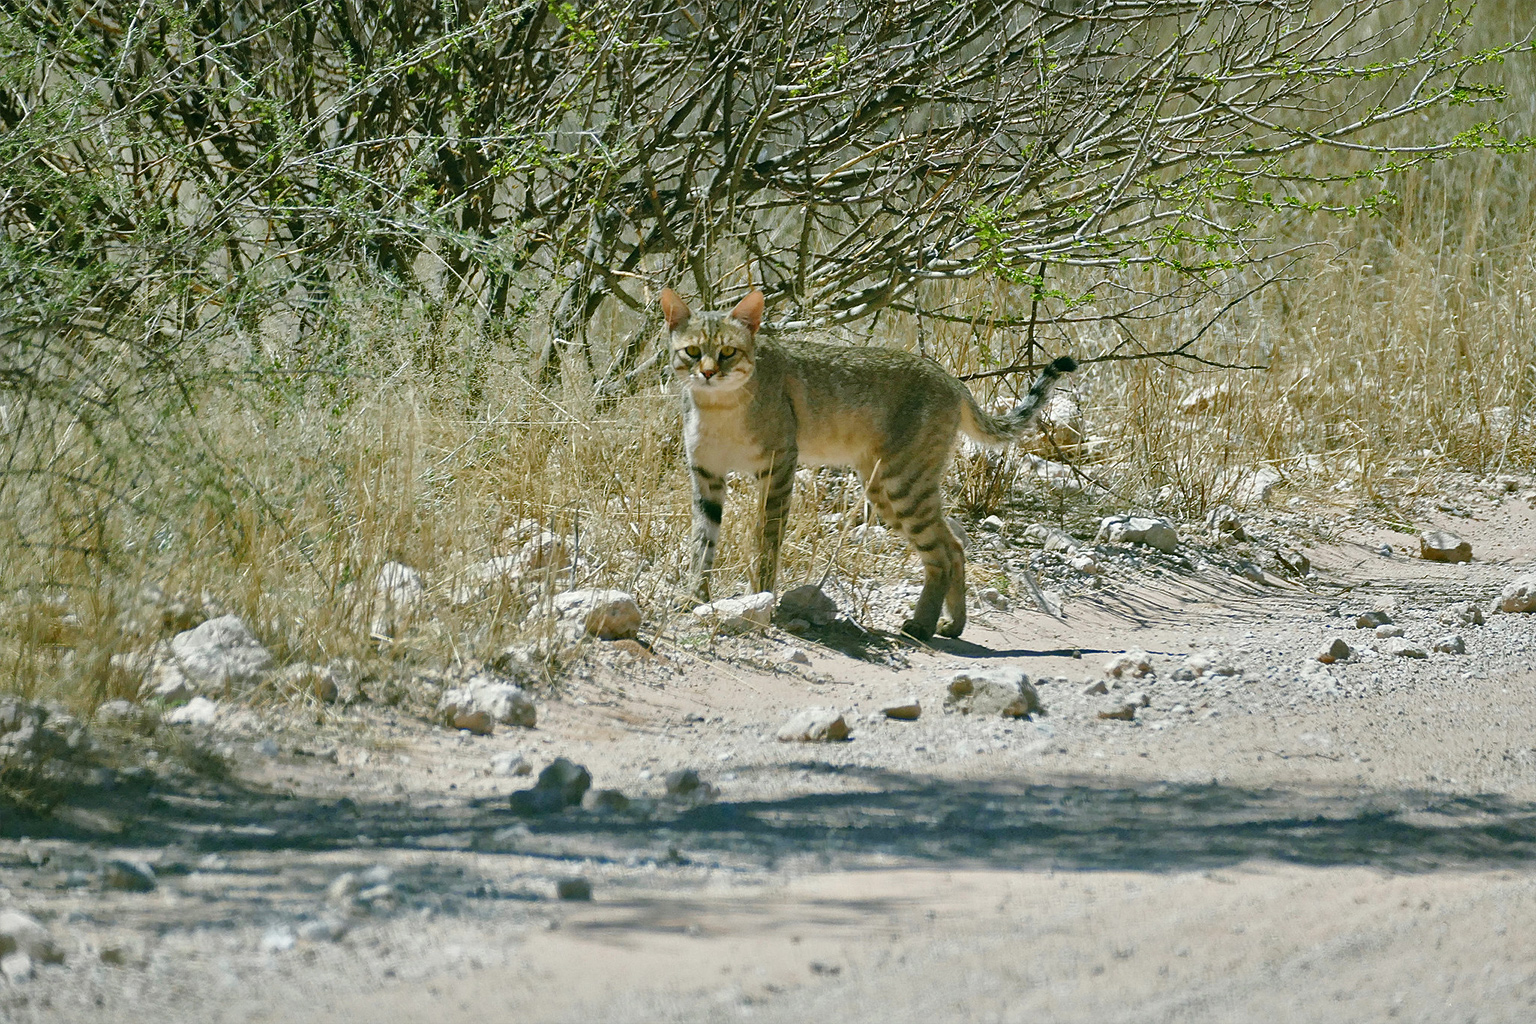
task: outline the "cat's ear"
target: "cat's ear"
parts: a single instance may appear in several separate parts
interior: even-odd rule
[[[669,329],[675,330],[687,323],[691,314],[689,308],[681,297],[668,286],[662,290],[660,298],[662,311]]]
[[[764,309],[765,298],[762,292],[758,290],[754,290],[739,302],[731,312],[731,317],[746,326],[750,333],[755,334],[761,325]]]

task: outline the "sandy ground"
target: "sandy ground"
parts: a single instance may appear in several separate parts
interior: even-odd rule
[[[1487,601],[1536,559],[1536,512],[1513,496],[1446,520],[1477,552],[1471,565],[1447,566],[1375,551],[1405,536],[1359,528],[1307,549],[1318,575],[1305,586],[1253,583],[1222,572],[1152,573],[1068,602],[1061,621],[1032,611],[986,612],[960,640],[923,648],[847,629],[797,637],[781,631],[699,647],[656,642],[654,652],[599,651],[540,712],[540,727],[473,739],[370,704],[316,723],[293,716],[247,720],[230,779],[120,786],[41,821],[0,827],[0,902],[45,919],[68,956],[20,985],[0,982],[0,1019],[20,1021],[808,1021],[1532,1021],[1536,1008],[1536,615],[1491,615],[1485,625],[1452,628],[1437,618],[1453,600]],[[487,773],[493,753],[519,751],[536,771],[558,754],[588,766],[597,786],[660,799],[665,772],[691,766],[719,790],[714,800],[519,818],[506,796],[531,780]],[[1019,666],[1036,679],[1048,715],[1031,722],[944,714],[944,681],[956,668]],[[1468,653],[1400,659],[1352,618],[1377,603],[1393,603],[1407,641],[1460,633]],[[780,744],[772,734],[793,711],[814,704],[842,710],[855,732],[846,744]],[[109,856],[142,857],[159,871],[153,893],[102,892],[81,880]],[[1086,696],[1109,655],[1133,648],[1150,652],[1156,675]],[[339,874],[372,870],[383,895],[338,919],[325,891]],[[1219,651],[1241,674],[1179,682],[1172,670],[1204,649]],[[1132,722],[1098,719],[1135,689],[1151,701]],[[878,709],[911,694],[924,706],[916,723],[884,719]],[[1323,667],[1314,654],[1335,636],[1358,648],[1350,662]],[[593,885],[591,902],[555,899],[556,882],[579,875]],[[276,757],[256,751],[251,729],[278,745]],[[305,927],[342,919],[343,935]]]

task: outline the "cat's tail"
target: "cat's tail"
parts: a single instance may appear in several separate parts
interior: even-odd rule
[[[967,388],[962,408],[961,431],[980,444],[992,446],[1006,444],[1020,439],[1042,411],[1051,392],[1060,378],[1075,371],[1078,363],[1070,356],[1062,356],[1050,363],[1030,389],[1021,403],[1004,415],[993,415],[980,408]]]

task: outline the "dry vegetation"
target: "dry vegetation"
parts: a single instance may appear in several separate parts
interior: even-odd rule
[[[145,614],[142,587],[241,613],[282,661],[347,656],[439,662],[486,653],[543,629],[537,601],[568,585],[632,589],[663,632],[680,589],[688,514],[677,405],[652,370],[621,391],[570,359],[557,380],[535,376],[545,340],[532,327],[489,331],[477,312],[359,283],[301,343],[279,318],[199,342],[195,372],[178,377],[184,390],[133,392],[132,370],[113,385],[113,414],[91,418],[93,394],[53,419],[20,401],[0,403],[7,466],[0,517],[0,689],[57,698],[86,709],[134,685],[109,669],[111,654],[141,648],[175,625]],[[1531,332],[1535,210],[1530,156],[1483,151],[1394,173],[1385,183],[1400,199],[1373,216],[1296,211],[1266,221],[1271,248],[1298,254],[1283,279],[1261,288],[1262,267],[1214,272],[1205,294],[1160,305],[1143,320],[1075,319],[1063,298],[1043,299],[1037,344],[1090,361],[1074,383],[1089,443],[1075,461],[1110,494],[1044,488],[1011,459],[961,458],[953,491],[971,514],[1004,507],[1013,518],[1072,521],[1133,503],[1190,518],[1229,495],[1237,471],[1270,464],[1285,473],[1290,490],[1347,507],[1372,502],[1400,464],[1426,479],[1451,468],[1490,474],[1529,466],[1536,455],[1536,343]],[[973,276],[917,285],[901,308],[833,332],[847,342],[920,348],[959,374],[991,370],[1025,355],[1026,320],[1036,302],[1032,284]],[[782,581],[837,579],[851,589],[916,572],[904,552],[876,551],[853,532],[864,515],[856,484],[823,472],[798,489]],[[466,565],[513,550],[529,520],[572,539],[575,566],[454,601]],[[370,638],[374,578],[389,559],[419,568],[428,584],[432,612],[389,643]],[[609,301],[592,323],[596,367],[631,345],[647,316]],[[732,489],[722,570],[744,581],[752,496]],[[1126,269],[1120,283],[1149,295],[1169,295],[1175,269]],[[1536,95],[1528,51],[1500,69],[1511,96]],[[978,378],[977,393],[1000,401],[1028,385],[1028,372]],[[1482,27],[1493,38],[1513,38],[1527,29],[1511,1]],[[1200,362],[1178,358],[1120,358],[1173,350],[1201,331]],[[1321,153],[1312,174],[1348,174],[1347,155]],[[1417,121],[1382,131],[1444,134],[1446,124]],[[1047,284],[1073,295],[1073,271],[1063,269]],[[1529,110],[1515,114],[1509,135],[1533,131]],[[649,300],[665,281],[656,273],[635,294]]]

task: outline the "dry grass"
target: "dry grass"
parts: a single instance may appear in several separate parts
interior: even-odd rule
[[[619,399],[599,399],[574,362],[555,391],[530,383],[523,339],[487,346],[476,328],[366,296],[298,354],[277,340],[230,341],[195,388],[196,408],[146,410],[152,431],[97,425],[93,437],[64,422],[6,431],[6,444],[57,468],[122,463],[112,495],[77,486],[60,473],[9,476],[0,521],[0,574],[7,582],[0,625],[0,690],[58,698],[84,711],[134,688],[109,660],[172,632],[176,617],[139,596],[149,582],[174,599],[240,613],[283,662],[348,657],[406,663],[482,656],[517,638],[545,635],[539,600],[567,586],[615,586],[635,592],[660,629],[681,599],[689,514],[676,400],[653,382]],[[1131,502],[1191,517],[1230,495],[1242,471],[1269,464],[1301,490],[1346,485],[1345,501],[1369,496],[1373,481],[1401,463],[1419,470],[1528,471],[1536,454],[1536,343],[1532,342],[1533,160],[1484,156],[1412,172],[1394,184],[1403,202],[1383,218],[1286,224],[1277,245],[1334,232],[1290,279],[1238,303],[1201,342],[1201,354],[1248,371],[1156,360],[1093,363],[1073,381],[1092,443],[1082,466],[1113,493],[1097,498],[1038,487],[1016,458],[961,457],[952,493],[974,515],[1013,503],[1015,516],[1057,520]],[[900,546],[884,552],[861,531],[863,499],[846,475],[802,474],[780,584],[829,579],[857,598],[868,583],[916,571]],[[921,348],[958,373],[1003,365],[1019,355],[1023,332],[990,327],[986,310],[1028,309],[1028,294],[1011,286],[972,282],[934,287],[922,301],[974,316],[970,323],[890,316],[859,342]],[[527,520],[568,538],[578,556],[572,568],[545,568],[465,602],[453,599],[467,565],[514,550]],[[391,559],[419,568],[428,584],[427,612],[389,643],[370,638],[378,569]],[[1205,305],[1141,324],[1137,341],[1151,351],[1178,345],[1252,279],[1216,281]],[[754,495],[734,485],[727,504],[722,589],[745,586]],[[1050,352],[1093,358],[1118,340],[1104,323],[1043,328],[1040,340]],[[990,379],[976,388],[987,401],[1015,398],[1028,377]],[[253,367],[261,373],[216,377],[211,370]],[[615,315],[615,339],[636,326]]]

